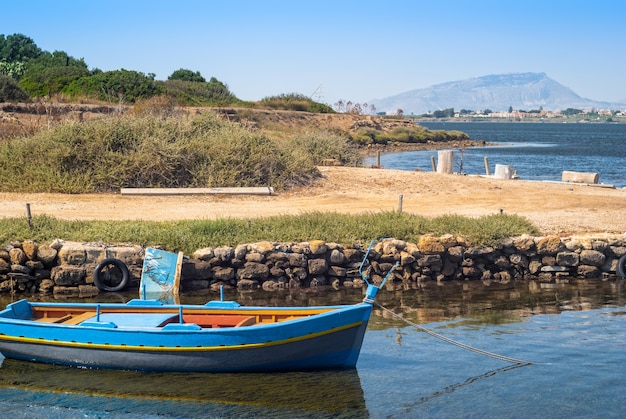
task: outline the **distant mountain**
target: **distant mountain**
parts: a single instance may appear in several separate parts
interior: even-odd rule
[[[510,74],[491,75],[463,80],[444,83],[421,89],[414,90],[381,99],[374,99],[368,102],[374,104],[378,112],[384,111],[390,114],[396,113],[398,109],[402,109],[405,115],[412,114],[421,114],[438,110],[453,108],[456,112],[462,109],[473,110],[507,111],[511,106],[514,110],[536,110],[541,108],[552,111],[557,111],[569,108],[584,109],[607,109],[614,110],[626,108],[626,103],[612,103],[595,101],[581,97],[570,89],[551,79],[544,73],[512,73]]]

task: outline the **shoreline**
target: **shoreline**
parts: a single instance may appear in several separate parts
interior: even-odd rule
[[[27,203],[33,216],[44,215],[67,220],[133,220],[168,221],[198,219],[254,219],[272,216],[305,214],[311,212],[332,212],[355,214],[399,210],[399,196],[402,196],[402,211],[428,217],[452,214],[468,217],[479,217],[499,213],[516,214],[529,220],[544,234],[574,235],[579,234],[624,234],[626,230],[626,189],[595,188],[568,184],[495,179],[478,176],[447,175],[430,172],[336,166],[319,166],[321,177],[311,185],[278,192],[269,196],[229,195],[123,196],[118,193],[96,194],[19,193],[7,192],[0,193],[0,217],[25,217]]]

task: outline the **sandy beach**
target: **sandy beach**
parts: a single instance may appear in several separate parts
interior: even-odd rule
[[[153,220],[157,221],[189,219],[251,218],[312,212],[335,212],[355,214],[361,213],[399,210],[430,217],[446,214],[456,214],[474,217],[502,212],[523,216],[536,225],[544,234],[584,235],[605,233],[622,234],[626,233],[626,189],[619,189],[571,184],[496,179],[477,176],[444,175],[435,173],[384,169],[341,167],[319,167],[323,177],[313,185],[267,196],[235,195],[129,196],[118,194],[83,194],[77,195],[42,193],[0,193],[0,214],[5,217],[25,217],[27,203],[33,216],[46,214],[57,218],[71,220]]]

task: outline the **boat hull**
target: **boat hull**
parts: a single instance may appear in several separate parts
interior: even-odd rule
[[[157,351],[145,350],[103,349],[99,347],[62,346],[22,342],[1,342],[0,351],[7,358],[66,365],[79,367],[159,371],[200,372],[275,371],[288,370],[339,369],[355,367],[358,358],[365,327],[360,325],[317,337],[274,345],[237,348],[227,347],[216,350],[196,350],[166,349]]]

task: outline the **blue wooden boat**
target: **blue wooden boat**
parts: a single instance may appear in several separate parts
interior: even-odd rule
[[[203,305],[168,304],[157,300],[135,299],[124,304],[60,303],[19,301],[9,304],[0,314],[0,353],[9,358],[79,367],[135,370],[215,372],[306,370],[352,368],[356,365],[375,297],[380,286],[369,284],[363,302],[352,305],[305,307],[244,307],[232,301],[216,300]]]

